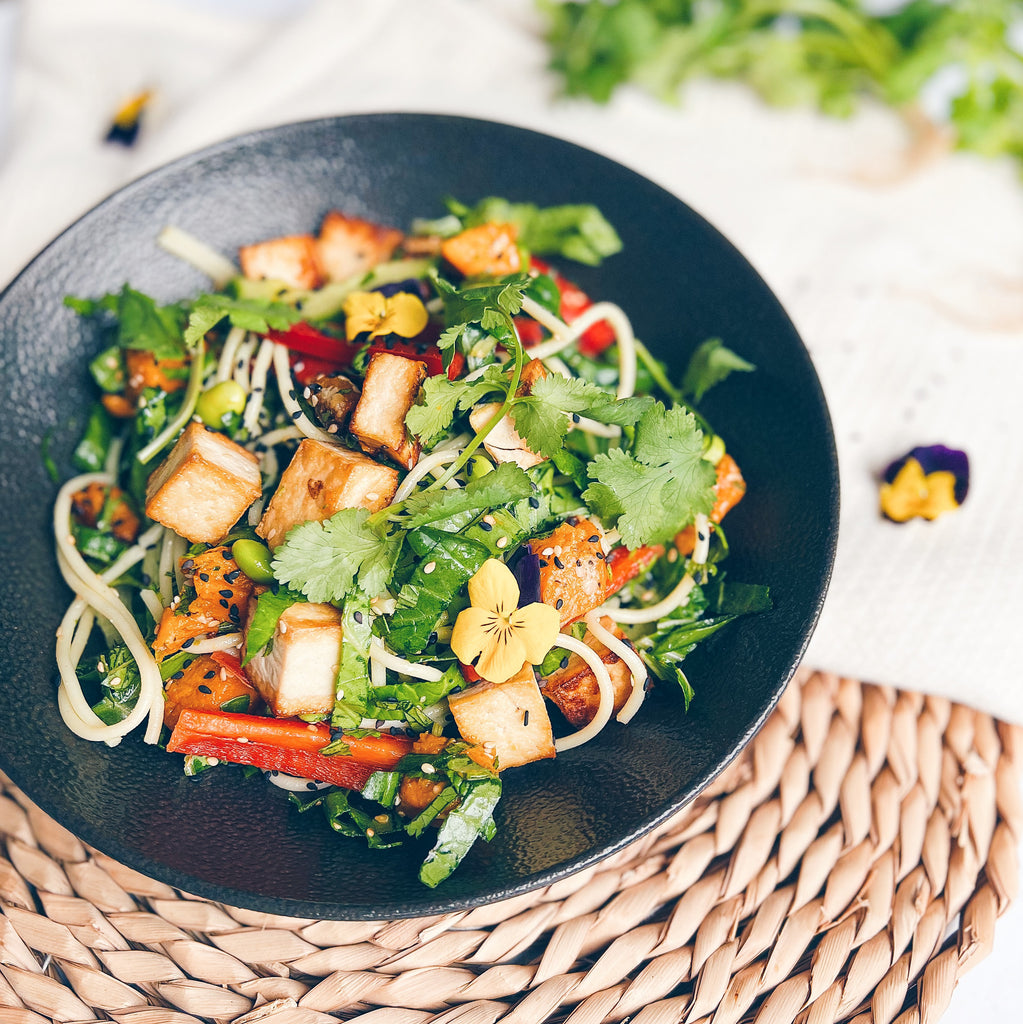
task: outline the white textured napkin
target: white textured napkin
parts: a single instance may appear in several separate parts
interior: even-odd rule
[[[0,283],[72,219],[122,183],[169,159],[243,130],[309,117],[367,111],[410,110],[467,114],[520,124],[569,138],[618,159],[667,187],[710,219],[743,250],[785,303],[814,358],[833,414],[842,474],[841,536],[833,584],[807,660],[821,668],[959,699],[1023,723],[1023,429],[1018,421],[1023,377],[1023,188],[1012,166],[955,155],[913,167],[905,157],[908,137],[894,115],[870,108],[849,123],[765,109],[741,89],[719,84],[693,88],[680,109],[666,109],[634,91],[622,91],[610,107],[551,101],[556,84],[547,71],[529,0],[402,0],[298,2],[266,0],[244,19],[236,2],[221,8],[191,0],[23,0],[13,126],[0,176]],[[967,450],[973,467],[970,494],[962,510],[935,522],[894,526],[877,515],[877,479],[888,461],[914,446],[938,442]],[[126,96],[149,86],[158,95],[135,150],[100,143],[113,110]]]

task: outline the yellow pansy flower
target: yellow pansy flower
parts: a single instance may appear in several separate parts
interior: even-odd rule
[[[451,648],[462,663],[472,664],[483,679],[496,683],[504,682],[520,670],[525,663],[536,664],[542,661],[553,645],[560,631],[560,615],[554,608],[539,602],[518,609],[519,587],[511,570],[501,560],[492,558],[486,561],[467,584],[471,605],[458,615],[451,638]]]
[[[350,342],[360,335],[368,332],[370,338],[391,334],[395,334],[408,338],[418,335],[427,325],[428,313],[422,301],[412,293],[400,292],[392,296],[386,296],[377,291],[369,292],[353,292],[346,299],[343,307],[346,317],[346,336]]]
[[[909,457],[891,482],[882,484],[880,491],[880,503],[883,514],[895,522],[905,522],[917,516],[934,521],[939,515],[959,508],[955,496],[956,477],[952,472],[940,470],[925,474],[920,462],[915,458]]]

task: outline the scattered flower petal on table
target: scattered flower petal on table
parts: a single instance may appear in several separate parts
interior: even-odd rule
[[[117,111],[103,140],[108,143],[114,143],[129,147],[133,146],[137,140],[143,117],[148,106],[153,97],[153,91],[146,89],[128,99]]]
[[[969,462],[965,452],[942,445],[918,446],[890,464],[885,472],[880,490],[880,504],[882,513],[893,522],[903,523],[918,516],[931,521],[948,512],[954,511],[964,502],[969,486]]]

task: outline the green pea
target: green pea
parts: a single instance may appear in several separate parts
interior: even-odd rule
[[[202,393],[197,400],[196,412],[207,426],[218,428],[224,428],[226,418],[232,414],[241,414],[245,409],[247,398],[245,390],[236,381],[228,380],[217,384]]]
[[[271,555],[269,549],[264,545],[256,541],[248,539],[241,539],[234,542],[231,549],[233,558],[244,574],[257,583],[270,583],[275,579],[271,566]]]

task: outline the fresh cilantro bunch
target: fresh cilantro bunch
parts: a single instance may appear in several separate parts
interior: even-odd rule
[[[944,115],[959,147],[992,156],[1004,154],[1023,159],[1023,56],[1018,39],[1023,13],[1021,0],[910,0],[880,14],[860,0],[803,0],[753,3],[737,0],[697,3],[690,0],[582,0],[568,3],[536,0],[545,21],[552,68],[562,76],[565,93],[607,102],[620,84],[633,83],[668,102],[676,102],[685,85],[696,78],[715,77],[743,80],[771,104],[814,106],[831,115],[848,116],[863,97],[872,97],[901,110],[920,103],[936,73],[952,71],[959,81]]]

